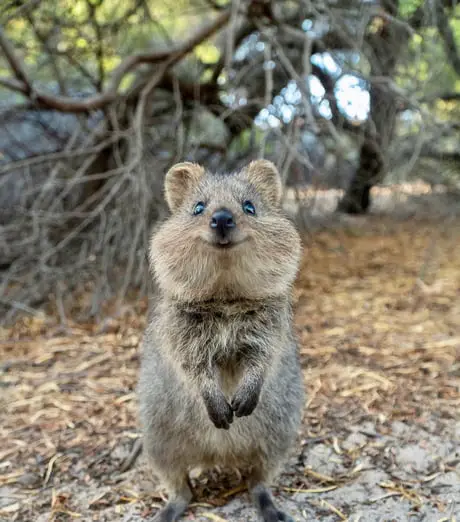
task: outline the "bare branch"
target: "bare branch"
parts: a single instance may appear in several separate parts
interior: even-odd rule
[[[96,36],[96,56],[98,68],[98,74],[97,87],[100,92],[103,88],[105,76],[104,61],[104,50],[102,29],[99,23],[98,23],[96,14],[97,8],[100,4],[96,5],[93,5],[90,0],[86,0],[86,2],[89,13],[90,22],[92,26]]]
[[[230,11],[226,11],[218,16],[213,23],[202,29],[184,43],[172,51],[134,54],[125,59],[119,67],[114,71],[111,82],[107,90],[99,94],[85,98],[80,100],[65,96],[56,96],[33,90],[21,63],[15,55],[11,45],[0,28],[0,45],[3,49],[11,66],[21,84],[8,82],[8,88],[32,97],[36,103],[64,112],[73,112],[73,113],[94,111],[102,108],[116,100],[120,84],[126,74],[139,64],[154,64],[162,62],[165,66],[162,70],[163,74],[193,50],[198,44],[207,39],[228,23],[230,16]]]
[[[436,21],[439,32],[443,40],[445,51],[450,64],[456,73],[456,74],[460,76],[460,56],[455,37],[449,24],[449,20],[445,13],[442,3],[438,0],[435,7],[436,13]]]
[[[27,90],[24,84],[16,79],[0,77],[0,85],[8,89],[16,92],[20,92],[23,94],[28,95]]]
[[[0,46],[17,80],[22,83],[25,89],[25,93],[29,95],[32,91],[32,86],[23,67],[23,65],[16,55],[14,49],[12,45],[9,41],[4,33],[3,29],[0,26]]]
[[[427,103],[434,102],[438,100],[447,101],[456,101],[460,100],[460,92],[443,92],[441,93],[432,95],[424,97],[420,99],[420,103]]]

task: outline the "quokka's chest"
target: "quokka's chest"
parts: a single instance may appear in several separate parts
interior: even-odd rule
[[[277,335],[280,330],[280,321],[278,316],[264,313],[248,312],[237,314],[226,314],[213,311],[207,312],[184,312],[180,310],[174,313],[163,324],[163,328],[173,344],[186,345],[199,345],[200,349],[222,354],[234,354],[242,350],[246,350],[252,346],[259,344],[261,340]]]
[[[249,314],[243,314],[236,316],[228,316],[221,314],[193,314],[193,318],[188,316],[186,330],[192,333],[193,337],[205,347],[216,353],[235,355],[239,352],[257,343],[259,337],[265,333],[267,335],[267,329],[263,327],[263,323],[260,319]]]

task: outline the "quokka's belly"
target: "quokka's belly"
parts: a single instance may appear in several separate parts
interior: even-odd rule
[[[295,411],[299,406],[292,404],[286,404],[284,408],[274,412],[268,396],[263,395],[257,407],[251,415],[239,418],[235,417],[228,430],[217,429],[199,406],[201,421],[192,428],[191,438],[195,440],[197,460],[196,465],[202,465],[206,467],[218,466],[242,468],[250,467],[261,460],[281,458],[288,450],[295,438],[299,420],[300,414]]]
[[[217,466],[243,468],[252,466],[260,456],[265,455],[269,452],[270,441],[267,438],[267,433],[261,429],[260,423],[258,423],[255,414],[251,416],[243,418],[235,418],[232,424],[228,430],[217,429],[208,418],[202,426],[200,430],[195,433],[197,443],[200,449],[198,453],[199,458],[192,464],[203,467],[210,467]]]

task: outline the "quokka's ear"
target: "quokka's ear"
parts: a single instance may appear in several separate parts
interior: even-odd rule
[[[261,159],[253,161],[248,165],[244,171],[249,181],[255,188],[262,198],[275,205],[280,205],[282,194],[282,184],[281,177],[275,165],[270,161]]]
[[[177,164],[170,168],[165,177],[164,185],[166,201],[170,210],[174,212],[182,203],[186,194],[197,184],[205,172],[204,168],[197,164],[189,162],[183,162]]]

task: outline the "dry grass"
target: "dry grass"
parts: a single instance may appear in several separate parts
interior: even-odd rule
[[[377,434],[368,434],[367,444],[349,449],[342,444],[350,426],[372,419],[383,435],[395,419],[421,424],[434,414],[440,427],[460,416],[460,245],[457,221],[449,227],[426,224],[393,224],[375,216],[371,233],[352,229],[317,234],[307,247],[296,290],[296,318],[308,397],[301,454],[319,440],[349,464],[346,470],[329,474],[302,464],[281,480],[280,491],[309,493],[318,509],[341,520],[347,520],[346,512],[317,495],[351,482],[360,472],[359,455],[364,446],[382,460]],[[138,478],[125,482],[115,473],[137,437],[135,391],[139,347],[146,305],[143,301],[123,317],[106,321],[103,325],[71,325],[64,335],[40,318],[24,318],[11,329],[3,331],[1,377],[0,482],[9,497],[0,512],[7,520],[36,520],[40,513],[48,513],[49,520],[111,520],[131,503],[139,504],[144,515],[161,502],[161,495],[139,493]],[[200,502],[208,507],[221,504],[240,490],[232,479],[215,488],[212,474],[197,481]],[[431,478],[424,476],[415,484],[403,480],[381,483],[382,495],[406,499],[416,508],[428,498],[419,492],[422,484]],[[72,484],[86,485],[88,511],[83,511],[81,498],[72,494]],[[202,516],[217,521],[220,517],[207,510]],[[102,515],[108,509],[113,515]]]

